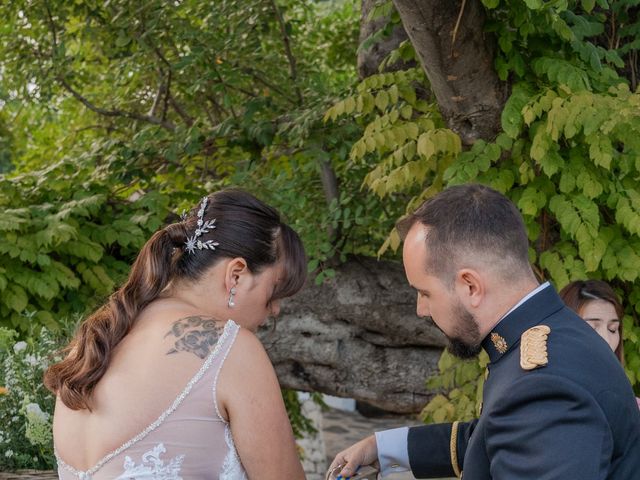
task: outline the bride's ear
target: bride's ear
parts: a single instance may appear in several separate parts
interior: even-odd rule
[[[241,277],[249,272],[248,266],[245,260],[241,257],[236,257],[229,261],[225,270],[225,287],[228,292],[232,287],[236,287],[239,282]]]

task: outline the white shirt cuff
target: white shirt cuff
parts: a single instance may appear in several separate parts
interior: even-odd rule
[[[382,431],[375,433],[378,455],[378,459],[380,466],[380,472],[383,477],[392,473],[405,472],[410,470],[407,441],[409,427],[401,427],[399,428]]]

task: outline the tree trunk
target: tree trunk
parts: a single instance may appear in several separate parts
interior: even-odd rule
[[[376,42],[368,48],[364,49],[360,47],[357,54],[357,68],[359,76],[362,79],[374,74],[378,73],[381,62],[404,41],[409,39],[402,25],[397,25],[388,36]],[[367,17],[375,5],[376,0],[362,0],[361,5],[361,14],[359,44],[362,45],[362,42],[381,28],[383,28],[389,20],[387,17],[379,18],[369,21]],[[406,68],[413,66],[406,62],[400,61],[384,71],[393,71]]]
[[[507,84],[500,81],[494,69],[494,43],[483,30],[485,15],[480,0],[392,0],[400,15],[405,30],[410,38],[429,80],[441,112],[449,127],[459,134],[464,144],[469,145],[478,139],[492,140],[500,130],[500,117],[508,92]]]
[[[275,366],[282,387],[308,391],[316,391],[363,401],[387,411],[407,413],[420,411],[433,394],[426,389],[425,380],[437,372],[437,362],[446,339],[430,320],[417,317],[415,292],[408,286],[401,264],[357,257],[338,267],[336,277],[320,286],[309,284],[295,297],[283,303],[281,315],[274,330],[262,329],[260,335]]]

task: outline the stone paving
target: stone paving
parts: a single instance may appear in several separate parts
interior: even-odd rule
[[[305,457],[303,461],[307,480],[324,480],[328,466],[339,452],[376,431],[404,426],[409,426],[419,424],[415,416],[390,415],[385,417],[369,418],[363,416],[356,411],[348,411],[332,408],[322,411],[319,406],[308,399],[303,405],[303,411],[313,422],[318,432],[315,436],[303,439],[298,442],[304,453]],[[409,473],[400,473],[386,476],[384,480],[414,480],[414,476]]]
[[[415,417],[399,416],[393,416],[382,418],[366,418],[356,411],[348,411],[332,408],[322,411],[318,405],[310,401],[306,401],[303,405],[303,411],[313,422],[318,432],[315,436],[302,439],[298,443],[304,452],[303,465],[305,469],[307,480],[324,480],[327,468],[337,453],[376,431],[402,426],[416,424]],[[405,473],[385,477],[390,480],[411,480],[415,478],[410,474]]]
[[[330,409],[322,413],[322,431],[328,465],[340,451],[350,446],[377,431],[404,426],[414,425],[419,423],[414,416],[390,416],[379,418],[366,418],[357,412],[349,412],[336,409]],[[385,479],[394,480],[414,480],[414,476],[409,473],[388,475]]]

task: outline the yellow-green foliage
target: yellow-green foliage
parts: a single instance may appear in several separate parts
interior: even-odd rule
[[[422,69],[415,68],[410,70],[372,75],[364,80],[357,88],[358,92],[337,103],[326,112],[325,119],[335,120],[340,115],[364,116],[374,114],[373,120],[366,125],[362,137],[353,144],[350,157],[353,162],[365,162],[367,154],[374,154],[382,158],[365,178],[365,183],[380,197],[413,185],[422,185],[430,172],[437,172],[461,151],[461,144],[458,136],[445,127],[435,105],[417,98],[414,83],[426,83]]]
[[[482,391],[484,382],[485,368],[489,361],[487,354],[482,352],[477,361],[459,361],[448,352],[444,351],[438,363],[439,375],[432,378],[427,382],[427,386],[433,391],[440,391],[445,393],[439,393],[425,406],[420,415],[424,423],[441,422],[449,422],[457,420],[464,421],[472,419],[479,415],[481,406]]]
[[[428,180],[439,187],[444,172],[461,151],[460,137],[445,126],[435,104],[418,98],[415,86],[427,83],[423,71],[417,67],[409,70],[376,74],[365,79],[357,86],[357,93],[337,103],[326,112],[325,121],[334,121],[342,115],[350,115],[360,119],[371,118],[364,128],[362,136],[351,147],[350,160],[355,164],[371,165],[371,170],[364,180],[365,185],[382,198],[399,191],[410,190],[414,187],[421,188]],[[399,236],[394,229],[378,252],[381,256],[390,245],[395,251],[399,245]],[[428,189],[410,202],[412,206],[436,189]]]
[[[365,127],[362,137],[352,146],[351,159],[371,165],[364,184],[381,197],[390,198],[402,194],[411,196],[407,211],[446,186],[469,182],[485,183],[510,197],[523,214],[531,243],[530,259],[541,280],[550,280],[558,290],[571,281],[588,277],[609,280],[625,303],[624,334],[627,374],[635,388],[640,392],[640,330],[637,319],[640,308],[640,110],[640,93],[618,70],[635,61],[632,55],[640,46],[633,1],[604,1],[482,0],[487,12],[486,28],[498,38],[495,67],[500,78],[511,83],[511,94],[501,115],[502,131],[493,139],[478,140],[463,151],[456,133],[446,128],[435,103],[422,100],[413,92],[430,88],[418,69],[377,74],[360,83],[357,94],[346,98],[328,111],[325,121],[346,114]],[[444,390],[423,411],[425,420],[434,421],[467,418],[476,414],[481,368],[475,363],[456,362],[445,353],[440,364],[440,374],[428,386]],[[400,238],[393,229],[379,252],[400,247]],[[604,29],[613,22],[619,29],[614,32]]]

